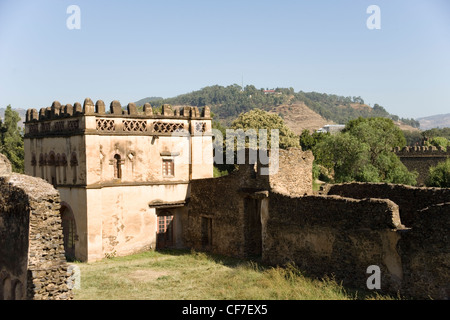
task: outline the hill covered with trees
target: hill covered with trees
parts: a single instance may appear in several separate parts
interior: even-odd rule
[[[235,84],[227,86],[214,85],[205,87],[199,90],[177,96],[172,98],[162,99],[157,99],[153,98],[150,103],[155,106],[158,106],[165,103],[173,105],[210,106],[212,111],[215,115],[216,120],[226,125],[230,125],[232,121],[242,113],[247,112],[256,108],[267,111],[282,105],[303,104],[330,122],[344,124],[353,119],[360,117],[366,118],[371,117],[383,117],[398,121],[416,128],[419,128],[419,123],[413,119],[403,119],[386,111],[385,108],[377,104],[372,107],[364,103],[364,100],[359,96],[348,97],[331,94],[312,92],[295,92],[293,88],[278,88],[271,90],[262,88],[258,89],[252,85],[248,85],[244,87]],[[136,102],[137,105],[143,105],[142,100]]]

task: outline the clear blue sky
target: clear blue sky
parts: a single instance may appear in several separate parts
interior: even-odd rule
[[[151,96],[171,97],[216,84],[227,86],[236,83],[252,84],[259,88],[292,87],[297,91],[314,91],[350,96],[360,96],[369,104],[379,103],[389,111],[402,117],[414,118],[450,112],[450,0],[388,0],[242,1],[170,1],[28,0],[0,0],[0,108],[11,104],[13,108],[47,107],[55,100],[65,103],[83,102],[86,97],[107,102],[117,99],[123,104]],[[381,30],[369,30],[366,26],[367,6],[377,4],[381,10]],[[68,5],[78,5],[81,10],[79,30],[69,30],[66,25]]]

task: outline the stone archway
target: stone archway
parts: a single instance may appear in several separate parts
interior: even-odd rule
[[[72,209],[70,207],[66,202],[62,202],[60,212],[61,216],[63,233],[64,239],[64,247],[66,259],[69,261],[73,261],[75,258],[75,242],[77,237],[76,228],[76,224]]]

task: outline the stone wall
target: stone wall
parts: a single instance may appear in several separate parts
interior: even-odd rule
[[[0,176],[7,174],[10,174],[12,170],[11,168],[11,164],[6,156],[0,153]]]
[[[333,275],[346,286],[367,290],[366,282],[370,274],[365,273],[370,265],[379,266],[381,273],[381,291],[395,295],[399,293],[404,296],[424,299],[450,299],[450,239],[448,233],[450,229],[450,202],[430,206],[417,212],[411,224],[405,227],[400,219],[399,207],[389,199],[354,199],[335,196],[310,196],[293,198],[270,192],[268,213],[263,218],[263,261],[273,265],[281,265],[292,262],[308,273],[318,276]]]
[[[450,299],[450,238],[449,234],[450,226],[450,202],[434,205],[421,210],[417,211],[415,218],[410,225],[411,229],[402,234],[401,238],[398,244],[398,251],[401,256],[404,276],[402,290],[407,294],[414,297],[418,297],[426,299],[430,297],[437,299]]]
[[[185,244],[189,247],[198,250],[209,250],[216,253],[234,256],[244,256],[243,243],[243,218],[242,214],[243,206],[243,200],[239,193],[239,177],[237,173],[222,177],[197,180],[193,180],[190,185],[190,195],[187,219],[184,223],[184,233]],[[212,230],[212,240],[204,239],[205,234],[202,231],[202,222],[209,218]]]
[[[408,297],[419,298],[450,299],[450,281],[449,277],[450,247],[448,234],[450,213],[450,189],[409,187],[404,185],[360,183],[326,186],[321,195],[311,196],[310,176],[313,157],[296,149],[280,152],[278,173],[268,176],[260,175],[259,164],[240,165],[238,171],[224,177],[191,181],[189,211],[184,227],[185,244],[189,247],[234,256],[246,257],[261,256],[263,261],[272,265],[283,265],[294,262],[305,273],[321,277],[325,275],[332,276],[346,286],[360,290],[367,290],[367,280],[372,274],[367,271],[370,266],[379,266],[381,291],[395,296],[399,293]]]
[[[417,171],[419,175],[417,179],[417,186],[424,186],[429,176],[429,169],[431,166],[435,166],[439,163],[444,161],[450,157],[450,149],[444,152],[441,148],[421,146],[419,147],[406,147],[402,149],[398,148],[395,148],[394,151],[409,171]]]
[[[271,190],[280,193],[295,196],[311,195],[313,193],[312,186],[313,179],[312,176],[312,168],[314,157],[311,151],[303,151],[299,148],[291,148],[287,150],[280,149],[278,159],[278,171],[268,176]]]
[[[405,185],[401,185],[382,183],[343,183],[345,184],[327,185],[323,187],[323,194],[334,195],[358,199],[369,198],[374,198],[389,199],[396,203],[400,209],[400,216],[403,224],[410,227],[414,222],[415,216],[417,211],[428,207],[432,205],[450,201],[450,188],[437,188],[415,187]]]
[[[263,174],[261,169],[265,167],[260,163],[248,164],[249,156],[248,149],[246,155],[246,164],[239,165],[238,170],[224,177],[196,180],[192,180],[190,184],[190,195],[187,219],[183,223],[183,232],[184,242],[186,246],[197,249],[206,249],[217,253],[242,257],[246,257],[261,254],[261,232],[260,213],[266,208],[263,199],[267,198],[268,190],[274,190],[287,195],[297,195],[312,194],[312,166],[313,156],[310,151],[304,152],[300,149],[293,148],[286,150],[279,150],[278,156],[274,158],[279,168],[269,175]],[[208,241],[208,234],[212,235]]]
[[[382,290],[395,292],[401,287],[402,271],[400,257],[395,249],[399,238],[399,232],[405,228],[401,223],[397,205],[390,200],[374,199],[359,200],[334,196],[315,196],[291,197],[275,193],[269,193],[269,208],[267,214],[262,217],[263,223],[263,261],[271,265],[284,265],[288,263],[293,263],[306,273],[320,277],[327,275],[334,276],[337,281],[347,286],[360,289],[366,289],[367,273],[367,268],[372,265],[377,265],[381,271],[381,280]]]
[[[72,292],[67,286],[68,273],[66,260],[64,254],[63,236],[59,211],[60,207],[59,193],[50,185],[41,179],[18,174],[11,174],[0,178],[0,299],[11,299],[15,300],[26,299],[36,300],[45,299],[72,299]]]

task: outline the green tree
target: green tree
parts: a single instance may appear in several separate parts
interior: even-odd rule
[[[313,148],[313,153],[318,164],[320,164],[334,171],[334,180],[338,183],[359,180],[356,178],[362,175],[361,170],[367,162],[368,146],[362,143],[355,137],[346,132],[341,134],[331,135],[326,137]]]
[[[303,150],[312,150],[315,146],[318,143],[322,140],[328,135],[330,135],[330,133],[318,132],[314,132],[312,135],[308,129],[304,129],[301,134],[300,136],[299,143]]]
[[[448,159],[444,162],[438,163],[436,166],[430,167],[429,172],[429,177],[427,183],[426,181],[427,186],[432,187],[450,188],[450,159]]]
[[[406,141],[401,130],[396,127],[390,119],[384,118],[370,118],[366,119],[360,118],[349,122],[343,132],[338,134],[327,137],[321,142],[314,147],[313,152],[318,163],[334,171],[334,180],[339,183],[342,182],[359,181],[364,182],[384,182],[415,185],[417,174],[409,172],[396,155],[391,151],[394,146],[404,146]]]
[[[259,129],[267,129],[267,142],[270,148],[271,136],[271,129],[279,129],[279,148],[286,149],[290,147],[300,147],[298,136],[289,128],[285,125],[284,121],[280,116],[258,109],[254,109],[245,113],[241,113],[237,119],[232,122],[232,129],[241,129],[245,132],[251,129],[255,129],[258,139],[258,147],[259,145]]]
[[[412,131],[404,130],[403,133],[405,137],[407,145],[410,146],[415,146],[422,145],[423,139],[421,132],[417,131]]]
[[[406,144],[406,140],[401,130],[395,125],[391,119],[385,118],[357,118],[359,119],[349,121],[344,130],[344,132],[348,132],[352,135],[356,137],[361,141],[369,145],[369,150],[372,161],[373,161],[382,153],[390,152],[395,147],[404,147]]]
[[[4,122],[0,121],[0,152],[7,156],[11,163],[13,171],[23,173],[24,169],[24,150],[23,137],[22,130],[18,127],[18,123],[21,119],[18,113],[12,109],[10,105],[8,105],[5,111],[4,116]]]
[[[450,140],[444,137],[442,137],[436,136],[438,137],[433,137],[426,141],[425,144],[427,146],[431,146],[440,147],[445,151],[446,151],[448,146],[450,146]]]

